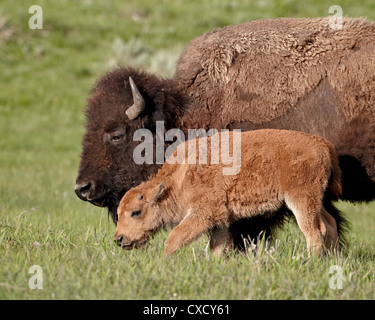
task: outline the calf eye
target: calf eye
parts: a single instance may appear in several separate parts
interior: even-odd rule
[[[135,217],[140,215],[141,213],[141,211],[133,211],[131,215],[131,217]]]

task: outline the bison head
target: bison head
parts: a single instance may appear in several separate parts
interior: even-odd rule
[[[86,111],[86,132],[83,138],[81,160],[75,190],[78,197],[95,205],[108,208],[114,222],[117,223],[117,207],[122,197],[127,190],[145,180],[159,169],[159,165],[141,164],[136,164],[133,159],[133,150],[140,142],[133,141],[133,135],[136,130],[142,128],[149,129],[154,135],[156,121],[164,121],[164,106],[166,102],[165,82],[151,75],[128,68],[120,68],[102,77],[92,91]]]
[[[158,201],[160,196],[164,190],[164,183],[149,188],[144,184],[127,192],[121,201],[118,210],[118,221],[114,238],[115,243],[116,243],[124,249],[129,250],[142,245],[147,242],[150,236],[160,229],[163,224],[162,218],[158,211]]]

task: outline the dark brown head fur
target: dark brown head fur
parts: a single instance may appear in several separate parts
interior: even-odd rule
[[[168,82],[151,75],[128,68],[119,68],[101,78],[92,91],[86,111],[86,133],[83,138],[83,148],[78,176],[76,182],[76,192],[79,197],[96,205],[108,208],[115,223],[117,219],[116,212],[120,199],[127,190],[145,180],[158,170],[159,166],[146,164],[140,165],[133,162],[133,150],[141,142],[133,140],[133,133],[140,128],[145,128],[155,134],[155,122],[164,120],[167,126],[171,121],[170,116],[178,101],[166,93]],[[136,119],[130,120],[124,112],[134,103],[128,80],[130,75],[134,81],[145,101],[146,108]]]

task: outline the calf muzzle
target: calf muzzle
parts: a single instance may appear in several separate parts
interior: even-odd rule
[[[126,242],[124,235],[120,234],[121,235],[115,235],[114,238],[114,242],[119,246],[124,249],[129,250],[133,248],[133,242],[130,241]]]

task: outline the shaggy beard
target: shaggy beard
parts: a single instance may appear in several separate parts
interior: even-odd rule
[[[116,226],[117,224],[118,219],[117,212],[118,205],[114,205],[112,206],[108,206],[108,216],[111,216],[112,220]]]
[[[118,219],[117,210],[120,202],[122,198],[125,193],[125,191],[122,192],[118,194],[112,194],[108,196],[107,195],[105,199],[105,203],[103,206],[108,208],[108,216],[110,216],[115,225],[117,225]]]

